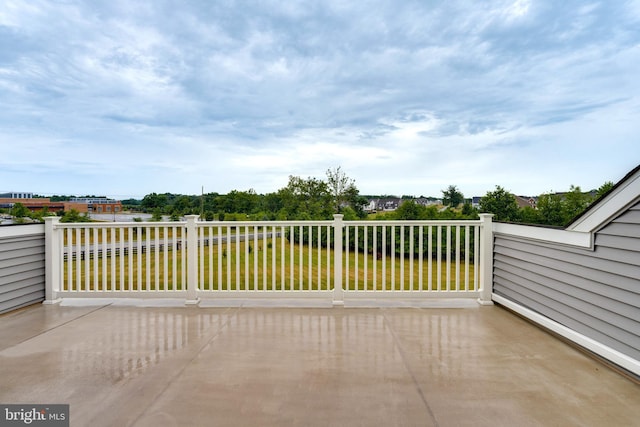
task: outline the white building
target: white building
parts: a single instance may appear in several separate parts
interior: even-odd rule
[[[33,193],[27,192],[9,192],[7,193],[0,193],[0,198],[23,199],[32,199],[33,197]]]

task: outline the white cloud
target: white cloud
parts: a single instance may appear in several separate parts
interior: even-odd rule
[[[526,15],[529,11],[531,4],[531,0],[516,0],[504,10],[504,14],[509,18],[516,19]]]

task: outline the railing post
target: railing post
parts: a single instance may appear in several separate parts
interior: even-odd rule
[[[334,214],[334,221],[333,225],[334,231],[334,279],[333,302],[333,306],[344,306],[343,274],[343,269],[342,265],[343,253],[342,241],[343,237],[343,214]]]
[[[186,215],[187,224],[186,225],[186,238],[187,260],[187,299],[185,303],[187,305],[196,305],[200,302],[197,294],[198,288],[198,239],[197,226],[196,222],[199,217],[198,215]]]
[[[59,232],[56,227],[60,219],[59,217],[48,216],[44,217],[45,223],[45,299],[43,304],[56,304],[62,302],[58,295],[60,288],[61,273],[60,266],[60,261],[62,254],[60,253]]]
[[[493,235],[492,222],[493,214],[480,214],[480,236],[481,240],[480,245],[480,288],[479,286],[480,296],[477,302],[482,305],[493,305],[492,298],[493,274]]]

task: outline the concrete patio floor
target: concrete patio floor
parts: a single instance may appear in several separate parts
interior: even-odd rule
[[[366,308],[184,307],[145,307],[96,301],[89,305],[32,306],[0,317],[0,403],[70,403],[71,426],[627,426],[640,424],[640,385],[498,306],[455,308]]]

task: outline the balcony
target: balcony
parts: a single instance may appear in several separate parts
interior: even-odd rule
[[[219,426],[347,425],[494,426],[598,425],[617,426],[634,425],[640,417],[640,387],[636,383],[500,306],[482,306],[466,300],[422,302],[422,308],[322,308],[308,300],[289,301],[289,307],[258,307],[256,299],[235,307],[215,307],[213,301],[202,301],[200,306],[184,307],[183,300],[64,300],[60,305],[37,305],[0,317],[1,402],[70,403],[71,425],[114,426],[214,425]]]
[[[180,223],[142,223],[62,224],[50,218],[46,224],[0,229],[0,310],[9,311],[0,317],[0,403],[70,403],[72,425],[602,425],[634,425],[640,417],[640,269],[639,260],[640,171],[634,171],[601,203],[565,230],[492,223],[490,216],[466,222],[362,221],[278,222],[199,222],[194,216]]]

